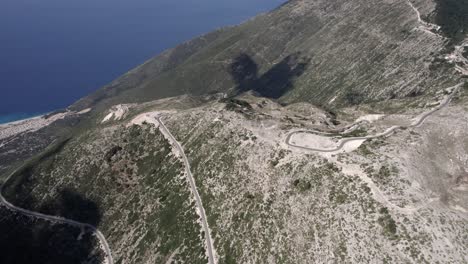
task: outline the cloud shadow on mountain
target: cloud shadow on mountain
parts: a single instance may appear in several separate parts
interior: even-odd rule
[[[310,58],[302,57],[300,53],[293,53],[274,65],[266,72],[260,76],[258,64],[246,53],[241,53],[234,59],[229,68],[229,72],[236,84],[236,91],[240,93],[248,91],[254,91],[264,97],[275,99],[278,99],[289,91],[294,87],[293,80],[304,73],[310,63]]]

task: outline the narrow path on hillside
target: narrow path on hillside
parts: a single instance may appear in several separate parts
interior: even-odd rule
[[[371,135],[363,137],[354,137],[342,139],[335,148],[328,149],[312,148],[291,143],[291,140],[294,135],[300,133],[305,133],[318,134],[323,133],[319,131],[309,130],[303,131],[305,130],[291,132],[287,136],[285,142],[288,146],[301,149],[317,152],[329,153],[338,152],[344,149],[345,145],[353,142],[366,140],[389,136],[397,130],[400,129],[411,128],[420,126],[426,119],[436,112],[445,107],[450,103],[453,97],[458,91],[463,84],[461,83],[447,89],[454,90],[442,100],[439,105],[431,110],[420,115],[411,125],[407,126],[393,126],[389,128],[383,132],[375,135]]]
[[[189,162],[181,145],[170,132],[167,128],[162,121],[160,116],[156,116],[155,118],[158,122],[163,133],[164,133],[168,136],[170,141],[172,145],[176,147],[180,154],[185,166],[187,176],[191,190],[195,198],[196,205],[200,215],[202,221],[202,225],[205,235],[207,251],[209,262],[209,264],[215,264],[215,252],[207,219],[204,207],[203,206],[202,201],[198,192],[193,175],[191,171]]]
[[[82,229],[86,230],[87,229],[93,232],[99,240],[102,247],[106,255],[106,264],[114,264],[111,250],[107,241],[104,235],[94,226],[86,223],[82,223],[74,220],[56,216],[48,215],[18,207],[10,203],[6,199],[3,195],[3,191],[6,184],[10,178],[14,175],[16,171],[9,176],[0,189],[0,203],[6,207],[11,210],[27,216],[44,220],[54,223],[62,223]]]

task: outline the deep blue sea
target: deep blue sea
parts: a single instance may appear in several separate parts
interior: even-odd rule
[[[66,107],[81,97],[95,90],[162,51],[201,34],[211,31],[222,26],[237,24],[259,13],[271,10],[286,0],[103,0],[82,0],[78,1],[58,0],[0,0],[0,123],[11,121]]]

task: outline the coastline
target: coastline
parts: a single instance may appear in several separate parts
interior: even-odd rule
[[[0,140],[19,134],[25,132],[29,132],[36,131],[58,120],[66,118],[67,116],[76,115],[81,115],[90,112],[92,108],[90,108],[77,112],[67,110],[50,112],[25,119],[18,120],[14,121],[8,123],[0,124]]]
[[[51,112],[39,112],[37,113],[29,113],[31,114],[26,113],[10,114],[4,115],[0,115],[0,126],[4,125],[13,124],[23,121],[30,120],[28,119],[39,118]]]

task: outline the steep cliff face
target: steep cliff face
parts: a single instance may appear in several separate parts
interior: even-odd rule
[[[164,53],[133,70],[104,88],[74,104],[78,108],[95,104],[107,106],[124,102],[139,102],[152,99],[189,93],[196,94],[219,92],[235,94],[246,89],[254,90],[264,95],[287,103],[303,101],[324,105],[347,105],[415,95],[436,91],[456,81],[459,77],[453,74],[453,68],[446,65],[444,58],[451,33],[437,32],[438,26],[423,21],[437,10],[446,10],[430,0],[345,1],[341,0],[325,1],[296,0],[288,2],[270,13],[259,16],[239,26],[223,29],[188,42]],[[437,21],[446,16],[441,12]]]

